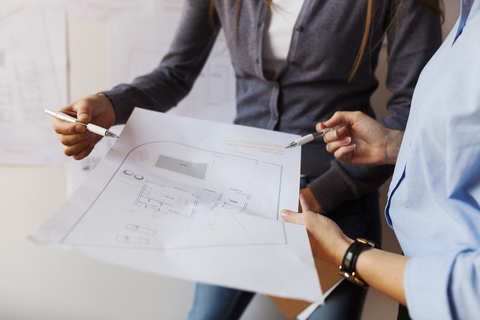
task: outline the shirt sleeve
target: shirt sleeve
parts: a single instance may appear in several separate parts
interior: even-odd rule
[[[435,72],[434,81],[427,77],[424,82],[432,81],[432,85],[422,86],[422,90],[428,89],[428,95],[422,96],[415,119],[416,133],[426,139],[412,139],[408,160],[415,168],[410,176],[410,183],[402,187],[409,192],[403,201],[408,201],[409,206],[399,206],[393,225],[405,254],[412,253],[404,274],[404,286],[410,315],[414,319],[478,319],[480,314],[480,126],[480,97],[479,93],[480,47],[478,36],[480,29],[480,14],[476,12],[452,47],[450,39],[440,61],[433,65]],[[426,191],[422,195],[414,188],[416,183]]]
[[[405,272],[404,284],[410,316],[414,319],[476,319],[480,313],[480,281],[478,276],[480,272],[480,250],[464,249],[466,250],[441,252],[411,258],[407,264]]]
[[[423,68],[439,47],[441,43],[441,30],[440,15],[431,10],[424,7],[411,0],[403,3],[398,12],[398,16],[395,19],[395,10],[391,10],[389,19],[385,20],[385,28],[392,23],[388,33],[388,71],[386,81],[386,87],[391,92],[391,96],[386,106],[390,114],[381,120],[382,124],[391,129],[404,131],[408,117],[414,89],[419,76]],[[349,165],[333,159],[330,169],[307,186],[312,193],[324,212],[328,212],[344,201],[357,198],[364,194],[378,189],[392,175],[394,166],[389,165],[373,166]]]
[[[173,41],[169,51],[162,60],[159,66],[150,73],[137,78],[130,84],[121,84],[108,91],[103,92],[113,103],[117,117],[116,125],[125,123],[135,107],[164,112],[173,107],[188,94],[201,71],[214,45],[219,27],[219,21],[216,15],[209,19],[209,1],[185,0],[182,15]]]

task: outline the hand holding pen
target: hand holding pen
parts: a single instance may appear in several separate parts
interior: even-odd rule
[[[330,128],[325,128],[321,130],[304,136],[300,138],[295,140],[285,147],[285,149],[296,147],[300,146],[312,141],[317,138],[320,137],[324,136],[327,132],[334,130],[336,130],[341,128],[346,125],[345,124],[341,124]]]
[[[92,132],[101,136],[116,138],[120,138],[118,136],[109,130],[93,124],[91,123],[87,124],[80,121],[75,118],[68,115],[60,112],[56,112],[48,109],[45,109],[45,113],[46,113],[51,116],[55,117],[61,120],[68,122],[81,124],[81,125],[85,126],[88,131]]]
[[[116,115],[112,104],[108,98],[102,94],[96,94],[87,96],[73,103],[66,106],[58,111],[72,118],[76,122],[71,122],[66,117],[62,120],[53,115],[52,122],[53,128],[63,146],[65,155],[71,156],[76,160],[82,159],[89,155],[93,149],[96,143],[102,139],[105,133],[108,137],[107,130],[116,122]]]
[[[340,123],[345,123],[349,125],[343,129],[333,133],[327,134],[324,139],[327,144],[326,149],[328,152],[333,153],[336,158],[346,163],[368,165],[395,164],[403,137],[403,131],[390,129],[384,126],[378,121],[359,111],[352,112],[344,111],[338,111],[329,120],[317,125],[317,130],[327,126],[329,127],[334,126]]]

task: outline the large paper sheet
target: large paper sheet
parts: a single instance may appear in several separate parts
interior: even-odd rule
[[[88,176],[101,161],[104,158],[115,141],[115,139],[104,138],[98,142],[93,150],[89,155],[89,156],[80,160],[70,162],[68,166],[68,189],[67,193],[69,197],[72,195],[74,191],[84,183]],[[116,125],[109,129],[109,130],[118,135],[119,135],[125,125]]]
[[[284,146],[299,136],[253,128],[180,117],[136,108],[115,144],[86,180],[59,210],[31,237],[36,242],[68,249],[111,263],[172,277],[253,291],[275,296],[313,301],[322,301],[322,294],[305,227],[283,222],[278,214],[282,208],[296,210],[298,205],[300,165],[300,148],[285,150]]]

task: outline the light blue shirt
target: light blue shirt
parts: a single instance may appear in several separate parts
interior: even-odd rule
[[[394,229],[405,255],[411,257],[406,267],[404,283],[410,316],[414,319],[480,319],[480,0],[463,0],[462,4],[461,17],[441,47],[423,70],[414,93],[410,115],[389,191],[389,198],[385,212],[388,223]]]

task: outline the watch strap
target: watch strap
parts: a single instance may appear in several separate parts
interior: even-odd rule
[[[357,238],[349,247],[346,252],[342,261],[342,264],[339,268],[339,274],[348,280],[358,285],[365,287],[369,287],[361,278],[356,275],[355,271],[355,267],[357,259],[360,253],[367,247],[379,248],[375,242],[365,239],[361,238]]]

